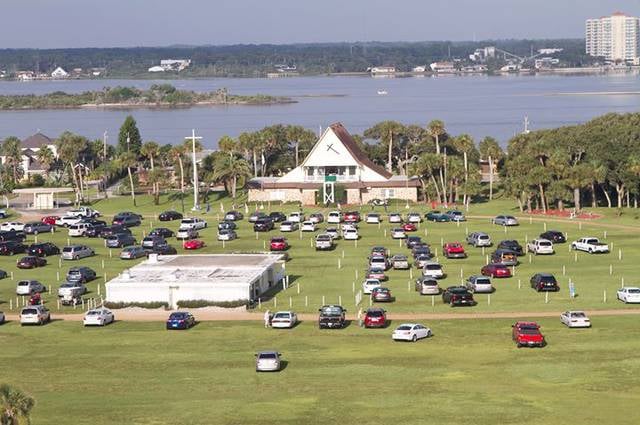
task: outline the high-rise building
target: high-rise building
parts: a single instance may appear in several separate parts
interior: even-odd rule
[[[622,61],[637,62],[640,55],[640,18],[636,17],[632,17],[617,11],[614,15],[593,19],[586,20],[586,51],[588,55],[603,57],[611,61]]]

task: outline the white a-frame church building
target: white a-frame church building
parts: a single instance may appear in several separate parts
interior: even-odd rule
[[[349,204],[363,204],[375,199],[396,199],[417,201],[417,189],[419,185],[417,178],[393,175],[381,167],[373,163],[360,148],[342,124],[337,123],[328,127],[300,165],[281,177],[270,177],[254,178],[248,182],[248,198],[249,202],[264,201],[300,202],[305,205],[313,205],[325,201],[325,187],[333,185],[337,188],[343,188],[342,194],[346,193],[346,199],[340,200]]]

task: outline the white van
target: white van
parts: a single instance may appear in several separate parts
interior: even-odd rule
[[[338,211],[333,211],[329,213],[327,217],[327,223],[332,224],[339,224],[342,220],[342,216],[340,212]]]
[[[84,236],[87,230],[90,226],[88,223],[78,223],[70,226],[69,225],[68,235],[71,237],[77,237]]]

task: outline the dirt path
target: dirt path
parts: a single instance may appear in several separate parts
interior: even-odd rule
[[[532,221],[541,222],[552,222],[570,224],[575,224],[592,225],[597,227],[621,229],[624,230],[629,230],[640,231],[640,226],[634,226],[615,224],[598,222],[594,220],[566,219],[554,217],[536,216],[520,216],[516,218],[520,221],[524,221],[530,218]],[[494,216],[482,215],[468,215],[467,218],[478,219],[485,219],[489,220],[495,217]]]

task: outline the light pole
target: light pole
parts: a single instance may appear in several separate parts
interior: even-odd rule
[[[192,154],[193,174],[194,196],[194,205],[192,209],[194,211],[199,210],[198,193],[198,181],[197,172],[196,151],[195,146],[196,140],[201,140],[203,137],[196,137],[195,133],[195,129],[192,129],[192,136],[184,138],[187,140],[191,140],[192,144]]]

